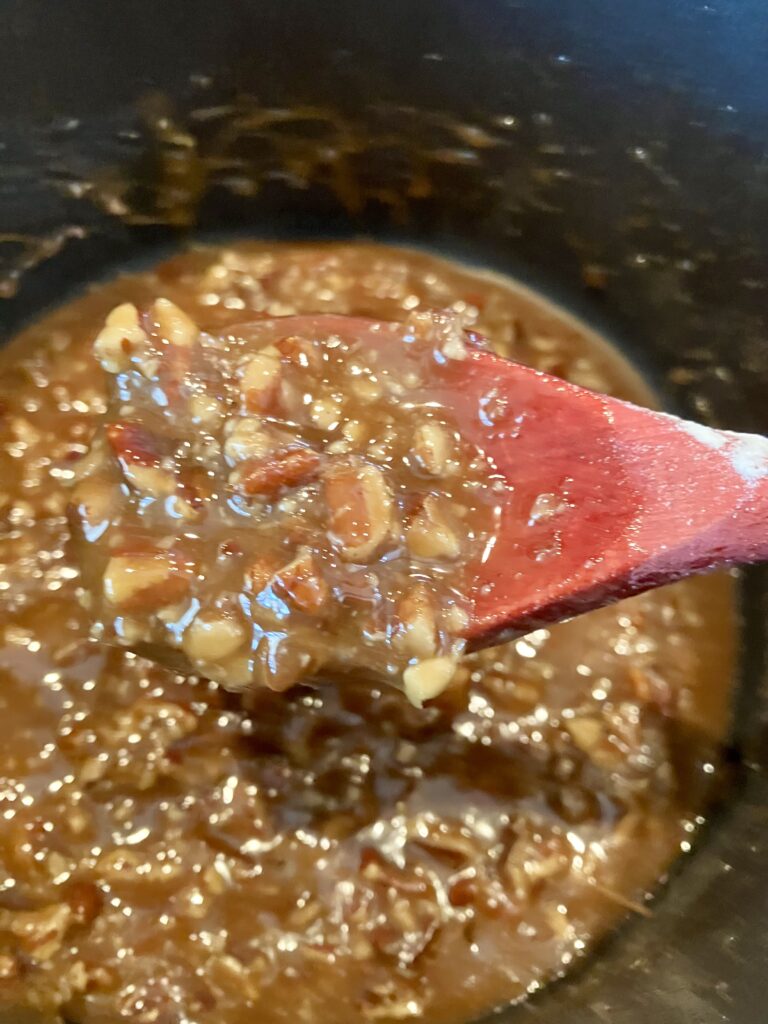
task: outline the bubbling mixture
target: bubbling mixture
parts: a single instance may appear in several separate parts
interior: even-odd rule
[[[188,320],[209,337],[242,336],[233,326],[290,315],[345,314],[397,322],[447,309],[506,355],[586,386],[640,402],[649,400],[627,366],[584,328],[512,283],[425,254],[364,244],[241,244],[190,251],[152,269],[99,287],[30,328],[0,354],[0,722],[0,1005],[78,1024],[346,1024],[405,1021],[463,1024],[561,974],[627,911],[647,912],[644,900],[676,854],[689,848],[709,793],[727,726],[733,651],[733,594],[727,575],[686,581],[457,661],[451,686],[419,710],[398,689],[347,673],[338,684],[330,655],[321,686],[251,687],[247,704],[215,683],[161,667],[129,650],[94,641],[87,596],[100,588],[81,578],[67,517],[74,487],[119,477],[121,514],[107,517],[108,533],[140,522],[138,503],[178,540],[195,520],[199,478],[167,485],[140,470],[186,469],[177,449],[140,459],[107,383],[137,371],[110,364],[108,317],[127,317],[153,343],[153,326],[167,313],[166,336]],[[281,574],[297,558],[318,558],[322,582],[349,571],[336,538],[317,548],[311,521],[309,542],[297,535],[269,568],[268,588],[252,584],[229,592],[297,597]],[[236,425],[208,430],[226,449],[217,471],[248,480],[237,444],[287,429],[255,409],[237,406]],[[429,553],[422,577],[436,619],[429,656],[453,656],[455,602],[439,558]],[[157,644],[163,619],[141,599],[120,618],[116,603],[101,609],[106,631],[137,630]],[[344,467],[351,457],[378,466],[370,451],[329,451],[325,425],[326,394],[314,396],[318,457]],[[447,409],[436,416],[463,468],[442,483],[473,478],[475,453],[463,454]],[[427,461],[407,478],[398,520],[404,537],[411,492],[432,492]],[[259,618],[214,597],[206,609],[251,630]],[[238,494],[252,523],[287,496]],[[102,583],[110,555],[91,533],[94,572]],[[292,383],[303,368],[291,345],[278,359]],[[411,580],[415,563],[404,546],[392,570]],[[193,663],[229,671],[227,660],[186,651]],[[240,381],[252,356],[246,340],[233,376]],[[322,583],[298,591],[321,606]],[[295,625],[309,629],[306,608],[292,607]],[[321,642],[329,627],[321,612],[313,629]],[[121,404],[145,401],[133,375],[134,393]],[[90,526],[82,492],[78,523]],[[205,400],[191,415],[210,415]]]
[[[493,531],[496,490],[504,484],[480,449],[465,440],[440,390],[446,364],[467,359],[467,338],[457,314],[420,313],[404,324],[326,316],[279,318],[207,335],[175,304],[159,298],[144,315],[129,303],[114,309],[96,340],[95,351],[110,379],[110,408],[81,470],[71,505],[88,603],[97,620],[96,636],[155,656],[182,672],[202,674],[235,691],[259,684],[280,691],[323,670],[368,673],[380,681],[400,681],[416,706],[444,691],[455,675],[471,608],[463,578],[464,563],[479,558]]]

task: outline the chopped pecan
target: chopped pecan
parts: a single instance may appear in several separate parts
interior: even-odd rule
[[[412,452],[420,468],[432,476],[438,477],[446,475],[453,450],[452,441],[445,427],[432,421],[427,421],[415,429]]]
[[[304,644],[299,642],[298,637],[293,636],[289,643],[286,638],[265,637],[255,653],[254,666],[254,676],[264,685],[273,691],[280,692],[287,690],[303,678],[309,676],[319,667],[320,659],[316,652],[311,653],[304,648]]]
[[[261,966],[258,960],[251,964],[245,964],[230,954],[218,954],[209,958],[204,965],[205,979],[218,992],[235,1003],[248,1007],[259,999],[260,992]]]
[[[451,681],[456,671],[458,663],[456,657],[442,656],[427,659],[407,668],[403,675],[405,693],[409,700],[417,707],[422,707],[424,701],[434,698],[444,691]]]
[[[226,612],[213,612],[199,614],[185,631],[182,643],[183,650],[189,658],[196,662],[217,662],[229,657],[239,650],[247,640],[247,632],[242,622]]]
[[[249,459],[263,458],[275,448],[275,443],[273,439],[263,428],[262,420],[258,417],[246,416],[233,421],[227,433],[227,438],[224,444],[224,455],[232,464]]]
[[[605,728],[602,719],[587,715],[576,717],[565,722],[566,729],[578,748],[589,755],[595,752],[603,743],[605,736]]]
[[[220,401],[212,395],[198,394],[192,396],[189,402],[189,411],[194,423],[212,430],[219,426],[224,414],[224,410]]]
[[[436,495],[427,495],[420,510],[415,514],[406,531],[406,537],[408,548],[411,554],[419,558],[430,558],[454,560],[461,554],[461,544],[457,534],[450,523],[445,503]]]
[[[398,647],[412,657],[421,658],[428,658],[436,654],[436,628],[435,613],[429,591],[423,583],[417,583],[398,599],[396,609],[397,631],[395,635],[395,641]]]
[[[375,466],[360,459],[352,459],[334,463],[325,475],[324,493],[329,515],[330,538],[339,548],[343,559],[350,561],[363,562],[370,558],[391,534],[393,526],[394,503],[390,487],[382,471]]]
[[[158,298],[151,307],[151,314],[162,337],[175,346],[186,348],[191,347],[198,338],[199,330],[195,322],[174,303],[164,298]]]
[[[168,470],[160,468],[137,464],[124,467],[124,475],[127,481],[138,491],[155,498],[165,498],[173,494],[176,489],[177,483],[174,474]]]
[[[138,465],[152,467],[159,467],[164,452],[161,440],[138,423],[127,421],[107,424],[106,431],[107,440],[115,455],[124,466]]]
[[[143,552],[113,555],[107,564],[103,584],[106,598],[123,611],[152,611],[175,603],[185,597],[189,588],[189,581],[168,552],[158,550],[153,552]]]
[[[148,342],[147,336],[140,324],[138,312],[132,303],[124,303],[113,309],[106,318],[105,325],[97,336],[94,343],[94,353],[104,369],[109,373],[116,374],[129,369],[131,365],[131,357],[134,347]]]
[[[3,911],[9,918],[8,930],[16,937],[20,946],[29,956],[38,961],[48,961],[61,948],[64,938],[74,919],[74,914],[68,903],[55,903],[37,910],[13,912]]]
[[[330,431],[336,429],[339,425],[341,421],[342,411],[342,406],[340,402],[330,399],[317,399],[310,407],[310,417],[315,426],[324,431]]]
[[[247,459],[239,465],[230,477],[230,481],[238,491],[248,496],[256,496],[270,499],[275,498],[285,490],[308,483],[317,476],[321,464],[320,455],[311,449],[302,447],[284,449],[261,458]]]
[[[103,903],[103,897],[99,889],[94,883],[85,881],[78,881],[70,884],[65,890],[66,900],[72,910],[76,922],[82,924],[90,924],[98,915],[101,911]]]
[[[308,339],[295,336],[287,336],[277,341],[274,346],[280,354],[281,359],[301,369],[318,370],[322,364],[322,355],[318,346]]]
[[[269,555],[261,554],[252,561],[246,571],[246,576],[250,589],[255,593],[259,593],[269,586],[273,578],[279,567],[279,562],[275,556]]]
[[[241,388],[246,408],[252,412],[267,412],[273,404],[278,394],[281,373],[280,356],[276,348],[269,346],[251,358],[245,367],[242,375]]]
[[[274,579],[275,586],[285,594],[291,604],[301,610],[311,614],[319,612],[327,602],[330,594],[328,585],[319,572],[314,556],[308,548],[303,548],[295,559],[278,571]]]
[[[83,479],[75,487],[70,508],[81,523],[93,531],[98,527],[105,528],[116,516],[124,500],[118,485],[102,477],[91,476]]]
[[[20,972],[20,965],[16,957],[6,954],[0,954],[0,982],[7,981],[17,978]]]

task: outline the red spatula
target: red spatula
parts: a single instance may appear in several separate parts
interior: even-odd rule
[[[455,378],[457,407],[468,434],[484,439],[486,450],[509,486],[500,498],[503,509],[499,534],[476,571],[473,582],[474,612],[470,635],[473,646],[483,646],[692,574],[726,565],[768,560],[768,441],[763,437],[716,430],[597,394],[483,351],[472,351],[466,360],[449,368]]]

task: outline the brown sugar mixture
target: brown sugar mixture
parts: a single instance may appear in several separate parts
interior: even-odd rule
[[[299,245],[253,244],[189,252],[144,273],[103,285],[29,329],[0,356],[0,516],[0,1004],[79,1024],[357,1024],[367,1021],[463,1024],[559,975],[627,910],[637,909],[677,853],[691,846],[727,730],[733,647],[732,581],[726,576],[684,582],[460,660],[450,687],[419,710],[396,688],[350,677],[280,693],[254,686],[248,708],[216,684],[174,673],[122,648],[93,641],[87,593],[70,539],[67,508],[102,419],[115,400],[92,348],[114,308],[134,306],[150,342],[161,296],[210,337],[223,337],[230,326],[293,314],[344,313],[397,322],[434,309],[450,309],[506,354],[579,383],[638,401],[649,400],[630,370],[585,329],[519,287],[425,254],[361,244]],[[163,471],[165,454],[137,463],[119,439],[107,452],[133,516],[146,486],[129,475],[139,466]],[[432,589],[438,650],[450,649],[450,588],[430,554],[422,583]],[[195,514],[194,480],[159,499],[148,492],[147,516],[178,514],[176,536],[189,531],[184,500]],[[370,452],[331,451],[321,404],[316,448],[320,460],[357,458],[378,466]],[[330,588],[330,551],[296,537],[291,556],[316,555]],[[161,628],[144,602],[125,612],[139,630]],[[265,420],[264,411],[237,408],[237,423],[218,434],[225,446],[247,415]],[[430,489],[427,465],[409,475],[406,491]],[[233,451],[219,466],[237,479],[246,460]],[[224,620],[251,630],[258,616],[236,618],[226,601]],[[234,492],[255,522],[260,502]],[[448,482],[473,478],[471,456]],[[226,667],[226,659],[192,653],[192,661]],[[410,578],[413,564],[404,553],[393,570]],[[458,428],[441,409],[436,423],[449,433]],[[306,609],[293,609],[296,627],[309,628]],[[123,630],[115,606],[104,628]],[[270,576],[284,601],[291,585]]]
[[[174,303],[158,298],[144,314],[127,302],[111,312],[95,343],[96,355],[109,375],[110,404],[106,418],[78,472],[71,510],[89,606],[97,621],[95,636],[150,654],[188,675],[195,672],[237,691],[256,683],[278,691],[321,671],[351,671],[401,683],[416,705],[442,692],[456,673],[469,613],[462,585],[464,562],[480,556],[493,531],[497,479],[482,451],[464,439],[440,392],[444,364],[466,359],[468,340],[457,314],[419,313],[402,324],[327,316],[278,318],[206,334]]]

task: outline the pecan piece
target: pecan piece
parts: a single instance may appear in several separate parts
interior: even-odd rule
[[[451,439],[445,427],[429,420],[415,429],[412,452],[420,468],[430,475],[437,477],[446,475],[453,450]]]
[[[177,563],[164,551],[115,554],[110,558],[105,571],[103,583],[105,598],[123,611],[153,611],[173,604],[185,597],[189,587],[189,581],[186,575],[180,572]]]
[[[118,513],[124,500],[118,485],[100,476],[90,476],[81,480],[74,488],[70,505],[70,509],[79,523],[89,534],[89,538],[94,539],[101,535]]]
[[[294,560],[280,570],[275,576],[274,585],[285,594],[291,604],[300,610],[312,614],[319,612],[327,602],[329,597],[329,588],[319,571],[312,553],[308,548],[302,548]]]
[[[295,366],[300,369],[318,370],[322,364],[322,355],[317,345],[307,339],[296,336],[287,336],[277,341],[274,346],[280,354],[282,360]]]
[[[176,490],[176,481],[173,473],[166,469],[160,468],[165,446],[159,438],[140,425],[130,421],[109,424],[106,429],[107,440],[118,460],[126,480],[138,490],[157,498],[170,496]]]
[[[94,353],[104,369],[109,373],[117,374],[130,368],[133,346],[147,344],[148,338],[140,323],[137,309],[132,303],[124,303],[113,309],[106,318],[105,325],[97,336],[94,342]]]
[[[196,662],[217,662],[227,658],[236,653],[243,645],[247,638],[247,632],[243,624],[235,618],[222,612],[211,612],[198,615],[186,629],[182,642],[183,649],[189,658]]]
[[[151,307],[151,313],[161,336],[173,345],[183,348],[190,348],[198,338],[199,330],[195,322],[174,303],[164,298],[158,298]]]
[[[122,465],[138,465],[156,467],[160,465],[162,454],[160,439],[139,424],[131,421],[111,423],[106,427],[106,435],[110,446]]]
[[[444,502],[436,495],[427,495],[420,510],[415,514],[406,531],[406,539],[409,552],[417,558],[454,560],[461,554],[461,544],[459,538],[450,523],[448,511]]]
[[[284,634],[281,638],[278,634],[264,636],[255,653],[253,675],[254,679],[271,690],[278,692],[285,691],[304,678],[312,675],[320,666],[322,660],[318,651],[305,641],[309,639],[297,633],[288,640]]]
[[[250,590],[257,594],[260,593],[270,585],[279,567],[279,563],[275,557],[271,555],[259,555],[249,566],[246,572],[246,579]]]
[[[418,708],[422,707],[424,701],[434,698],[444,691],[450,683],[456,671],[458,663],[456,657],[442,656],[427,659],[407,668],[403,675],[405,693],[411,703]]]
[[[70,884],[65,891],[66,900],[72,911],[76,922],[82,924],[90,924],[101,912],[103,904],[103,896],[97,886],[91,882],[83,881],[77,881]]]
[[[270,499],[276,497],[284,491],[310,482],[318,475],[321,461],[320,457],[312,448],[285,448],[273,454],[258,458],[248,459],[241,463],[230,476],[230,481],[238,491],[248,496],[256,496]]]
[[[428,658],[436,654],[436,625],[435,614],[429,591],[423,583],[418,583],[398,599],[396,610],[397,628],[395,639],[397,646],[411,657]]]
[[[226,431],[227,435],[224,445],[224,454],[231,465],[249,459],[264,458],[275,446],[274,441],[264,429],[261,418],[250,416],[246,416],[230,422]]]
[[[348,561],[363,562],[370,558],[391,534],[393,526],[393,498],[391,490],[382,471],[375,466],[358,459],[335,463],[325,475],[324,493],[329,515],[330,540],[340,549],[341,557]]]
[[[37,962],[50,960],[61,947],[66,933],[72,925],[74,916],[71,907],[66,903],[55,903],[37,910],[14,912],[3,911],[4,914],[10,914],[9,930],[18,941],[19,947]]]
[[[278,393],[281,373],[280,355],[277,349],[272,346],[268,346],[254,355],[244,368],[241,383],[241,388],[246,408],[253,412],[266,412],[273,404]]]

